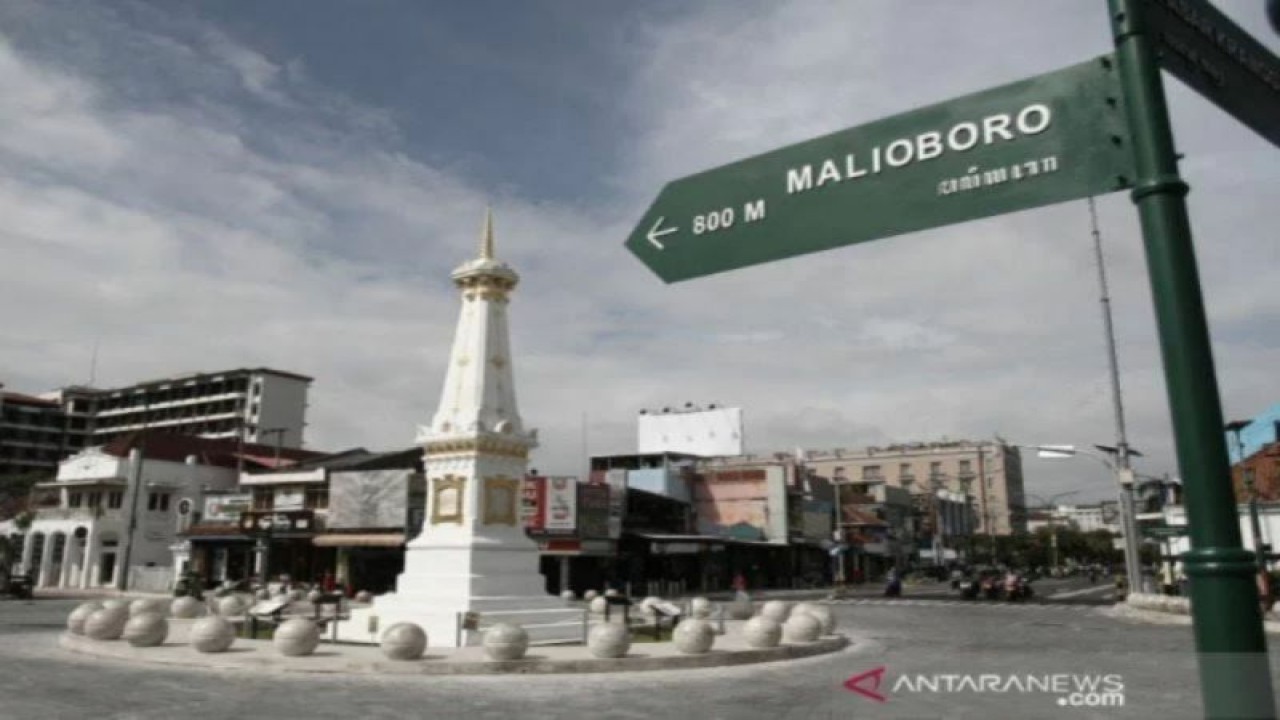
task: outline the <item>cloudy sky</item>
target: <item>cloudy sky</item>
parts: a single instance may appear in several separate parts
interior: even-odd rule
[[[307,444],[323,449],[404,447],[434,411],[458,306],[448,271],[473,255],[485,206],[495,211],[499,254],[524,274],[511,311],[521,414],[544,438],[534,464],[545,472],[577,473],[590,453],[632,451],[638,409],[689,402],[741,405],[752,452],[995,435],[1020,443],[1106,444],[1114,435],[1086,204],[1074,202],[665,286],[622,248],[624,239],[667,180],[801,140],[1075,63],[1109,51],[1103,0],[982,1],[900,0],[657,2],[274,1],[269,3],[4,0],[0,15],[0,380],[11,390],[36,392],[87,380],[95,341],[100,347],[95,382],[107,386],[190,371],[264,365],[313,375]],[[1226,416],[1251,417],[1280,397],[1280,298],[1271,279],[1280,265],[1280,156],[1274,148],[1170,77],[1167,83],[1185,172]],[[1128,196],[1112,194],[1099,205],[1114,302],[1131,443],[1146,454],[1140,472],[1173,472],[1169,418],[1140,237]],[[1042,495],[1080,488],[1085,498],[1111,495],[1101,466],[1079,460],[1028,461],[1028,490]],[[1217,4],[1274,50],[1278,45],[1258,0],[1223,0]]]

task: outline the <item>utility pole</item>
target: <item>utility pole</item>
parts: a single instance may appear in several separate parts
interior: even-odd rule
[[[1115,462],[1115,473],[1119,494],[1122,532],[1124,537],[1126,572],[1130,592],[1143,591],[1141,568],[1133,494],[1133,475],[1125,423],[1112,311],[1094,199],[1090,197],[1088,201],[1092,235],[1099,280],[1101,309],[1106,339],[1116,435]]]
[[[130,454],[132,461],[130,485],[131,500],[126,527],[125,543],[118,572],[117,587],[121,592],[127,591],[129,584],[128,579],[132,552],[137,525],[138,503],[143,487],[143,466],[145,458],[146,437],[149,426],[149,397],[144,394],[143,428],[139,431],[137,445]]]
[[[1255,576],[1254,558],[1243,550],[1225,443],[1220,399],[1185,197],[1189,187],[1180,177],[1160,71],[1141,0],[1108,0],[1121,92],[1131,135],[1135,173],[1132,200],[1138,209],[1158,327],[1179,465],[1184,483],[1191,549],[1182,556],[1190,582],[1194,634],[1200,672],[1204,713],[1209,718],[1275,718],[1275,703]]]

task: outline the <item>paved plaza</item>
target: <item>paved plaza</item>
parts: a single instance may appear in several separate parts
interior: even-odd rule
[[[0,718],[7,720],[101,719],[342,718],[586,718],[711,718],[738,719],[865,718],[1192,718],[1201,715],[1189,627],[1116,618],[1110,608],[1091,603],[1010,605],[910,598],[900,601],[852,598],[833,603],[842,628],[854,642],[850,649],[820,657],[727,668],[545,676],[367,676],[283,674],[264,669],[245,672],[113,663],[72,653],[58,646],[65,619],[77,600],[0,601]],[[960,686],[950,693],[919,686],[918,678],[989,675],[1002,676],[1119,674],[1123,682],[1123,707],[1088,708],[1062,707],[1056,694],[1013,690],[978,692]],[[845,688],[846,680],[884,667],[880,685],[861,683],[886,698],[881,702]]]

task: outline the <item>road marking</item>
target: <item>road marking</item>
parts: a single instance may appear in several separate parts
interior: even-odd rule
[[[1108,585],[1091,587],[1080,590],[1059,592],[1049,596],[1048,599],[1058,599],[1074,597],[1096,593],[1104,593],[1113,590]]]

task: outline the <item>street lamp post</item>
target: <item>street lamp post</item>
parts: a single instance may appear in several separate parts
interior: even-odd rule
[[[1026,497],[1039,501],[1041,506],[1049,509],[1049,524],[1051,535],[1051,562],[1055,576],[1060,566],[1058,552],[1058,541],[1057,526],[1055,522],[1056,501],[1061,498],[1079,494],[1079,489],[1051,495],[1048,500],[1036,494],[1024,493]]]
[[[1094,447],[1103,452],[1116,455],[1118,461],[1114,463],[1102,456],[1079,450],[1073,446],[1031,446],[1043,458],[1056,458],[1076,456],[1088,457],[1101,463],[1116,477],[1119,484],[1121,523],[1125,546],[1125,562],[1128,585],[1131,591],[1135,589],[1135,582],[1141,582],[1141,570],[1132,487],[1135,473],[1128,467],[1122,468],[1119,464],[1119,457],[1123,454],[1126,464],[1131,456],[1143,457],[1140,452],[1125,446],[1122,453],[1118,447],[1095,445]],[[1143,589],[1139,583],[1136,590]]]

